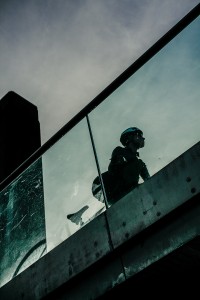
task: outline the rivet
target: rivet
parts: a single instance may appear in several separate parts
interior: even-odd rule
[[[191,180],[190,176],[189,178],[188,176],[186,179],[187,182],[190,182]]]
[[[147,213],[147,211],[143,211],[143,215],[146,215]]]
[[[161,214],[161,212],[157,212],[157,213],[158,218]]]
[[[153,203],[153,205],[157,205],[157,201],[154,200]]]
[[[94,244],[95,248],[98,244],[97,241],[95,241]]]
[[[126,233],[125,236],[127,239],[129,237],[129,233]]]
[[[191,190],[191,193],[195,193],[196,191],[195,187],[194,189],[193,187]]]
[[[126,222],[123,222],[122,225],[124,228],[126,226]]]

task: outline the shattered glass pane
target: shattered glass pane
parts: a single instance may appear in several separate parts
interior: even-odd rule
[[[45,219],[44,214],[44,200],[43,185],[42,162],[41,157],[26,170],[13,182],[0,193],[0,262],[1,260],[0,269],[0,286],[1,286],[10,280],[42,256],[46,251]]]

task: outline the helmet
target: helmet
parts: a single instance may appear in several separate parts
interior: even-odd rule
[[[123,146],[126,146],[129,140],[129,138],[128,140],[129,136],[137,133],[143,134],[143,133],[139,128],[135,127],[131,127],[122,132],[120,139],[120,143],[121,142]]]

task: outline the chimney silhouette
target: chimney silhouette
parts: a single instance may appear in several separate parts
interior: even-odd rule
[[[32,154],[41,146],[41,142],[40,125],[38,118],[38,111],[37,107],[13,91],[9,91],[0,101],[0,182],[4,180],[7,177]]]

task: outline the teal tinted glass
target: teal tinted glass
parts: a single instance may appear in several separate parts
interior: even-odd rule
[[[200,77],[200,41],[199,37],[200,27],[200,18],[195,20],[141,68],[134,74],[93,111],[89,115],[93,132],[100,164],[101,172],[105,172],[108,168],[113,149],[117,146],[123,146],[120,142],[120,136],[123,131],[128,128],[134,126],[139,128],[143,131],[145,140],[145,146],[139,150],[140,157],[146,164],[151,176],[157,172],[197,142],[199,141],[199,129],[200,121],[199,117],[200,107],[200,103],[199,99],[200,89],[199,81]],[[141,184],[144,181],[140,179]]]
[[[47,251],[52,249],[71,235],[88,222],[97,214],[103,210],[104,210],[104,204],[93,197],[92,192],[92,182],[97,173],[95,161],[93,152],[86,120],[84,119],[73,128],[54,145],[43,155],[43,169],[44,185],[45,205],[46,223],[47,245]]]
[[[0,286],[3,285],[28,267],[53,248],[66,239],[105,210],[105,204],[93,197],[92,192],[92,183],[97,174],[97,170],[92,146],[87,124],[86,119],[84,119],[73,128],[37,160],[14,181],[0,193],[0,240],[1,244],[0,255],[1,262],[0,269]]]
[[[41,158],[35,162],[17,178],[7,187],[0,192],[0,272],[0,286],[3,285],[21,272],[37,260],[46,253],[46,240],[45,227],[44,204],[43,186],[42,163]]]

